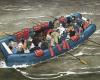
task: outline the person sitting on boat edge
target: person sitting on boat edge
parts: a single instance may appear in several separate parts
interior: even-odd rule
[[[9,40],[9,44],[8,45],[10,49],[14,54],[17,53],[17,42],[13,41],[14,40]]]
[[[60,22],[60,26],[56,29],[59,30],[60,36],[62,35],[65,30],[65,29],[61,23]]]
[[[90,24],[93,22],[89,19],[87,19],[87,20],[83,22],[82,27],[84,31],[89,25]]]
[[[60,25],[60,23],[58,19],[56,17],[55,20],[53,22],[54,28],[58,28]]]
[[[79,39],[79,36],[75,31],[72,25],[70,25],[67,30],[67,32],[69,35],[71,40],[76,41]]]
[[[28,48],[27,47],[27,42],[26,39],[25,41],[23,37],[20,42],[18,44],[18,53],[29,53],[30,52]]]
[[[63,16],[59,17],[59,19],[60,25],[61,23],[63,27],[66,28],[68,24],[67,23],[67,19]]]

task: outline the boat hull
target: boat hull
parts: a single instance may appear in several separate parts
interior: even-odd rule
[[[62,50],[60,53],[56,47],[53,47],[54,55],[53,57],[51,55],[49,50],[47,49],[48,50],[44,50],[44,55],[40,57],[37,57],[33,51],[33,53],[25,54],[14,54],[12,55],[7,53],[5,49],[2,45],[1,43],[4,42],[8,43],[6,42],[10,39],[14,39],[14,37],[13,36],[9,36],[5,38],[0,41],[0,45],[1,51],[2,51],[5,58],[5,59],[7,66],[17,65],[28,64],[26,65],[41,63],[39,62],[46,61],[48,59],[52,58],[62,54],[66,52],[66,54],[68,50],[69,52],[69,50],[74,48],[75,47],[76,47],[80,44],[84,42],[86,40],[94,33],[96,29],[96,25],[94,24],[90,24],[86,30],[82,33],[80,39],[77,41],[73,41],[75,42],[71,41],[71,42],[67,40],[65,40],[69,43],[70,49],[65,49],[67,50],[63,49]],[[60,45],[61,47],[63,46],[61,45]]]

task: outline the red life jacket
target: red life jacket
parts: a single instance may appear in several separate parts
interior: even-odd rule
[[[23,35],[22,31],[20,31],[16,33],[15,34],[17,41],[21,41],[20,40],[23,36]]]
[[[79,38],[79,36],[77,35],[72,36],[71,38],[73,41],[77,41]]]
[[[22,30],[24,39],[28,39],[29,37],[29,28],[25,28]]]

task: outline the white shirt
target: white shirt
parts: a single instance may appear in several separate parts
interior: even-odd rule
[[[31,49],[35,47],[35,46],[32,42],[30,48]]]
[[[61,36],[65,30],[65,28],[64,27],[60,25],[61,26],[56,29],[59,29],[60,33]]]

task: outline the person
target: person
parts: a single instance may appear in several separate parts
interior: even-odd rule
[[[12,40],[8,42],[10,43],[8,45],[10,49],[13,53],[17,53],[17,42],[16,42]]]
[[[32,49],[33,51],[39,49],[40,49],[40,43],[41,41],[39,37],[41,36],[35,36],[32,40],[32,44],[34,44],[34,48]]]
[[[34,43],[31,41],[30,49],[29,47],[30,52],[33,52],[35,47]]]
[[[65,29],[62,25],[61,23],[60,26],[56,29],[58,29],[60,33],[60,37],[62,35],[65,30]]]
[[[68,27],[67,31],[69,35],[71,40],[76,41],[79,39],[79,36],[75,31],[73,27],[74,26],[69,26],[69,29]]]
[[[19,41],[17,48],[17,52],[20,53],[24,53],[24,50],[22,46],[24,45],[20,42]]]
[[[89,25],[90,24],[93,22],[89,19],[87,19],[82,25],[83,30],[85,30]]]
[[[58,28],[60,25],[60,23],[58,19],[56,19],[53,21],[54,27],[54,28]]]
[[[54,27],[54,25],[52,21],[49,21],[49,26],[48,24],[49,29],[53,29]]]
[[[74,16],[72,16],[72,24],[70,24],[74,26],[73,27],[76,33],[77,33],[78,35],[79,31],[80,26],[78,24],[78,20],[79,22],[78,17]]]
[[[65,29],[67,26],[67,19],[63,16],[62,15],[59,19],[59,21]]]
[[[11,51],[15,54],[17,53],[17,49],[14,47],[13,47],[10,45],[9,47]]]
[[[49,29],[47,32],[46,39],[48,43],[49,44],[53,46],[54,46],[54,40],[51,35],[51,34],[54,30],[53,29]]]
[[[58,44],[59,39],[59,35],[60,36],[58,32],[55,31],[51,33],[51,37],[55,40],[53,41]]]
[[[27,44],[26,39],[25,41],[22,37],[22,40],[19,42],[18,47],[18,52],[21,53],[29,53],[30,52],[28,48],[27,49]]]
[[[48,49],[48,42],[47,41],[43,41],[41,45],[41,49],[46,50],[44,49]]]

